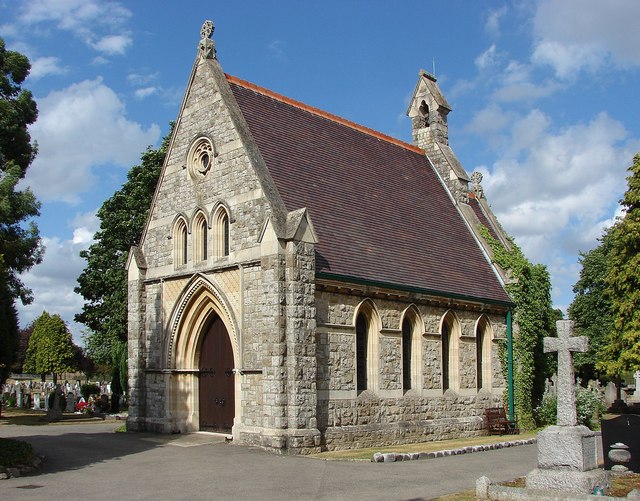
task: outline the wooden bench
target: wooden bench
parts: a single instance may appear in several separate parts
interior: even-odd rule
[[[507,417],[504,407],[493,407],[485,409],[485,416],[488,435],[518,434],[519,431],[517,423],[517,419],[511,420]]]

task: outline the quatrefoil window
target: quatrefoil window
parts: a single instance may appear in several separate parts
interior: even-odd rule
[[[212,167],[216,156],[214,150],[212,141],[207,137],[200,137],[193,142],[189,150],[187,157],[187,165],[190,175],[195,179],[200,179],[204,177]]]

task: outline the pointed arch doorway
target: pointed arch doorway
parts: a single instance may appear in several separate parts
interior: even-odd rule
[[[217,314],[213,314],[211,319],[206,323],[203,332],[199,360],[199,428],[203,431],[231,432],[235,415],[235,406],[234,361],[232,345],[226,326],[222,320]]]

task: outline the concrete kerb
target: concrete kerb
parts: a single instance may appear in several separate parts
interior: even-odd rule
[[[492,484],[490,479],[486,476],[479,478],[476,482],[476,495],[477,499],[482,499],[498,501],[522,501],[526,500],[545,501],[584,501],[595,500],[604,501],[609,500],[611,501],[623,499],[640,499],[640,491],[636,489],[631,491],[626,498],[599,495],[583,494],[576,494],[571,492],[538,490],[504,486]]]
[[[403,453],[389,452],[385,453],[379,452],[374,453],[371,462],[380,463],[428,459],[479,452],[523,445],[529,445],[538,442],[535,438],[517,440],[500,442],[492,444],[488,444],[469,446],[453,449],[446,449],[438,451],[428,452],[421,452]]]

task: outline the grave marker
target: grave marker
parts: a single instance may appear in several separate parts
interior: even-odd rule
[[[583,336],[581,337],[572,337],[573,325],[573,321],[557,321],[558,338],[545,337],[543,341],[544,353],[554,352],[558,352],[557,397],[557,426],[577,426],[577,419],[575,402],[575,380],[572,357],[572,352],[586,352],[588,349],[588,338]]]
[[[585,352],[588,348],[588,339],[584,337],[572,337],[573,321],[559,320],[557,324],[558,338],[544,338],[544,352],[558,352],[558,370],[556,387],[557,395],[557,425],[547,427],[538,434],[538,467],[527,475],[526,483],[527,489],[558,490],[591,494],[595,487],[605,487],[609,482],[608,473],[598,468],[596,449],[596,434],[584,426],[578,425],[575,404],[575,380],[572,357],[572,352]]]

